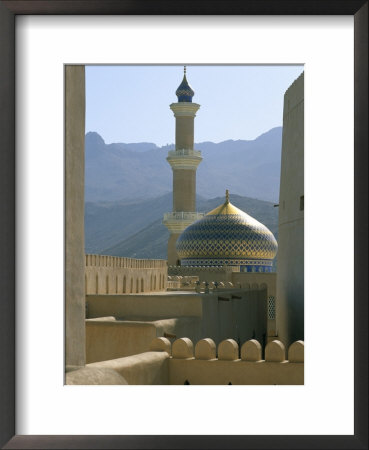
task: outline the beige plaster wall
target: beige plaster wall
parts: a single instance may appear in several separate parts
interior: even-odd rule
[[[123,258],[101,255],[86,255],[85,280],[85,288],[86,294],[108,294],[127,293],[156,292],[165,291],[167,287],[167,264],[165,260],[142,260],[130,258]]]
[[[110,316],[125,318],[150,318],[161,319],[187,316],[198,317],[202,317],[202,303],[201,296],[196,294],[179,294],[165,293],[167,294],[133,295],[90,295],[86,296],[88,314],[88,318],[92,318]]]
[[[239,360],[233,361],[223,361],[216,359],[208,361],[192,359],[175,359],[171,358],[169,362],[169,384],[176,385],[183,385],[187,379],[190,384],[203,385],[227,385],[230,383],[233,385],[304,385],[304,363],[276,362],[268,362],[264,361],[256,362],[252,362]]]
[[[67,366],[83,366],[85,362],[85,329],[84,324],[85,312],[84,272],[85,268],[84,253],[84,155],[85,111],[85,71],[84,66],[68,65],[65,68],[65,361]]]
[[[138,355],[117,359],[89,364],[85,367],[92,369],[111,369],[115,371],[128,382],[129,385],[165,385],[169,384],[169,378],[168,363],[169,355],[165,352],[146,352]]]
[[[196,338],[200,335],[198,334],[200,319],[195,317],[181,317],[177,318],[147,321],[138,321],[116,320],[113,318],[103,318],[86,320],[86,363],[108,360],[137,354],[145,352],[149,350],[151,342],[155,337],[166,336],[170,336],[174,339],[187,333]]]
[[[243,288],[247,288],[251,289],[256,287],[267,286],[267,303],[270,297],[274,297],[274,304],[277,304],[276,286],[277,278],[277,273],[251,273],[239,272],[232,274],[232,281],[235,286],[240,286]],[[268,313],[267,325],[267,329],[268,341],[269,341],[277,336],[276,323],[276,313],[273,319],[270,318]]]
[[[304,339],[304,211],[301,207],[300,200],[304,193],[304,75],[302,74],[290,87],[286,92],[284,99],[282,150],[280,196],[279,203],[279,236],[277,290],[277,328],[278,338],[288,346],[290,342],[300,339]]]
[[[167,328],[162,330],[160,335],[157,327],[157,336],[164,336],[164,331],[179,336],[187,336],[195,341],[209,336],[218,344],[222,339],[231,338],[240,341],[254,338],[266,345],[268,335],[267,314],[267,291],[264,286],[247,290],[223,290],[209,294],[197,294],[188,292],[144,295],[90,295],[86,296],[88,318],[95,318],[111,316],[119,320],[130,321],[148,321],[152,322],[164,319],[176,319],[175,326],[171,331],[167,323]],[[127,347],[127,353],[132,354],[132,349],[141,348],[139,341],[146,342],[149,334],[141,337],[135,330],[129,330],[130,336],[135,336],[137,340],[134,347]],[[111,343],[116,341],[123,343],[127,332],[120,331],[120,337],[113,336],[108,344],[108,334],[106,330],[105,344],[114,347],[118,345]],[[107,324],[107,328],[116,326]],[[93,347],[93,343],[87,347]]]
[[[285,347],[280,341],[276,340],[268,344],[265,351],[265,358],[262,354],[262,347],[257,340],[247,340],[241,347],[232,339],[223,340],[217,347],[211,339],[203,339],[194,346],[190,339],[185,338],[176,340],[171,346],[166,345],[166,351],[173,355],[169,362],[169,384],[191,384],[212,385],[216,384],[223,385],[233,384],[244,385],[287,385],[304,384],[304,343],[300,341],[296,342],[289,348],[287,361]]]
[[[95,380],[99,379],[101,384],[111,384],[114,380],[113,371],[120,376],[116,384],[144,385],[157,384],[183,385],[185,382],[196,385],[304,385],[304,343],[300,341],[291,345],[287,354],[282,343],[275,341],[268,345],[265,359],[260,358],[260,344],[255,340],[244,342],[241,351],[241,359],[238,358],[238,346],[233,340],[226,340],[219,344],[217,354],[215,352],[215,346],[211,339],[205,339],[199,342],[194,346],[191,340],[187,338],[180,338],[171,345],[168,339],[156,338],[150,347],[157,351],[148,351],[132,356],[88,364],[85,369],[91,373],[76,375],[70,384],[97,384]]]
[[[201,333],[199,337],[201,339],[208,337],[212,338],[217,344],[224,339],[231,338],[239,342],[242,342],[252,338],[257,339],[266,344],[267,330],[267,291],[263,288],[246,291],[246,290],[227,290],[215,292],[209,295],[203,295],[203,301],[202,306],[203,312]],[[198,340],[187,334],[194,342]]]

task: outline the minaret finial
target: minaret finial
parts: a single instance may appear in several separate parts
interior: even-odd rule
[[[227,188],[226,192],[225,196],[226,194],[226,203],[229,203],[229,192]]]
[[[184,75],[186,75],[186,65],[184,65]]]

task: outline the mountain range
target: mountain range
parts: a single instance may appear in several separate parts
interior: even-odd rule
[[[89,202],[136,201],[159,197],[172,191],[172,170],[166,160],[168,150],[173,149],[174,145],[159,147],[152,143],[135,143],[131,144],[119,143],[106,144],[101,136],[95,132],[88,132],[85,141],[85,200]],[[224,194],[225,189],[242,196],[276,202],[279,195],[279,187],[282,131],[282,127],[275,127],[254,140],[229,140],[218,143],[208,142],[196,143],[194,147],[202,152],[203,160],[197,169],[197,194],[205,198],[213,198]]]

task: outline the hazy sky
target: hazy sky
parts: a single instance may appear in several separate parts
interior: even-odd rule
[[[183,66],[177,65],[127,66],[86,66],[86,131],[97,131],[107,143],[118,142],[130,143],[135,142],[152,142],[160,146],[174,143],[175,129],[175,120],[169,105],[177,100],[175,92],[183,77]],[[201,105],[195,120],[195,142],[211,141],[218,142],[230,139],[253,139],[272,128],[282,125],[283,97],[286,90],[303,70],[303,66],[218,65],[194,66],[188,65],[187,70],[187,80],[195,92],[193,101]]]

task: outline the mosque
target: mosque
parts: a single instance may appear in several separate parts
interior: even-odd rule
[[[169,105],[175,117],[175,149],[169,151],[167,159],[173,174],[173,210],[164,215],[163,222],[170,232],[168,243],[168,260],[143,260],[97,255],[85,255],[84,282],[84,303],[86,315],[84,334],[84,364],[68,364],[66,376],[66,384],[303,384],[303,328],[296,331],[291,339],[293,325],[277,324],[278,290],[277,275],[273,269],[273,263],[278,247],[276,239],[268,228],[230,202],[230,195],[225,185],[225,202],[206,214],[198,213],[196,209],[196,170],[202,159],[201,152],[194,148],[194,120],[200,105],[193,102],[194,92],[187,80],[185,66],[183,79],[176,92],[178,101]],[[290,302],[299,303],[296,296],[291,300],[285,293],[287,283],[297,284],[284,276],[279,289],[284,308]],[[294,84],[300,95],[303,75]],[[300,226],[301,213],[296,220],[295,228]],[[284,141],[288,130],[284,119]],[[283,253],[288,259],[288,250],[282,248]],[[285,272],[283,259],[279,264]],[[279,221],[283,239],[283,224]],[[301,317],[301,300],[298,309]]]

